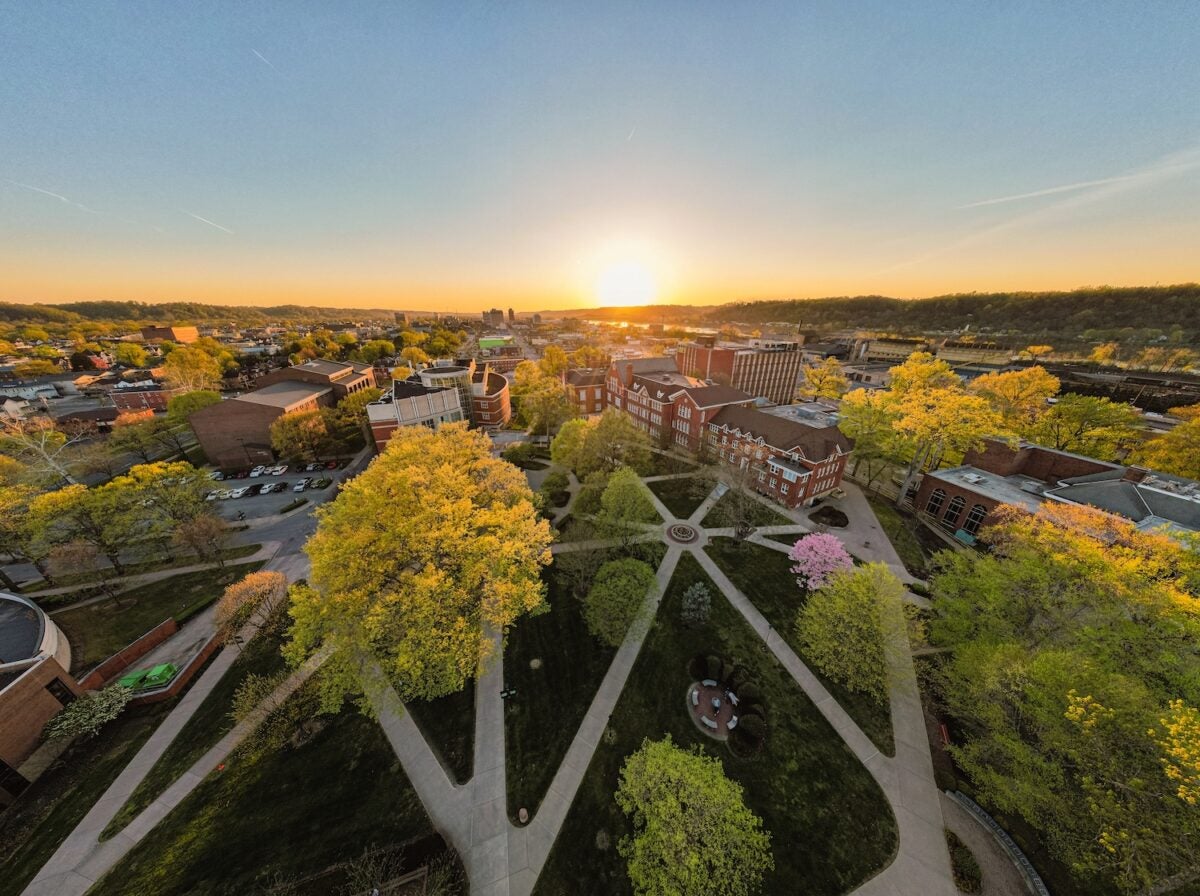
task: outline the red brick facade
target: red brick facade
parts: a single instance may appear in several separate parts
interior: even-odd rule
[[[726,408],[708,422],[705,453],[712,459],[736,468],[748,470],[751,477],[748,486],[790,508],[806,505],[838,488],[841,484],[851,444],[835,427],[813,427],[776,417],[748,408]]]
[[[607,406],[605,382],[606,374],[604,370],[573,369],[565,372],[563,378],[569,397],[577,412],[584,417],[602,413]]]

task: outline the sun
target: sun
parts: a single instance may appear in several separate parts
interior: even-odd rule
[[[659,284],[653,271],[646,264],[635,260],[627,259],[609,263],[600,272],[595,282],[595,294],[602,305],[608,307],[621,307],[648,305],[658,297]]]

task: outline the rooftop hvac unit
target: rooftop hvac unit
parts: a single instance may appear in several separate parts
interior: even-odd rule
[[[984,482],[984,477],[975,473],[965,473],[960,477],[965,481],[974,484],[978,484]]]

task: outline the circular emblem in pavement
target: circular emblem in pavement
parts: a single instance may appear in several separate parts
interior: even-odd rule
[[[692,526],[678,523],[670,526],[667,531],[668,537],[672,540],[678,543],[687,544],[695,542],[698,537],[698,533]]]

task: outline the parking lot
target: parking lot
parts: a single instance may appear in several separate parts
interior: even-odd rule
[[[211,490],[218,493],[246,488],[248,492],[239,498],[214,499],[210,502],[221,516],[228,520],[251,519],[276,515],[284,508],[300,498],[307,498],[310,503],[319,497],[323,498],[333,489],[340,478],[340,470],[326,469],[323,464],[320,470],[307,471],[304,464],[290,467],[281,475],[266,474],[254,477],[230,478],[213,482]],[[296,486],[304,479],[310,480],[302,491],[295,491]],[[322,488],[313,488],[316,482],[328,483]],[[268,488],[273,490],[269,493],[261,493]]]

